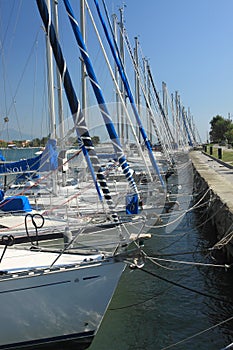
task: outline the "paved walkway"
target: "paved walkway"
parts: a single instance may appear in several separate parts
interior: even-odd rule
[[[195,168],[208,184],[209,186],[221,199],[228,207],[233,214],[233,169],[228,168],[222,164],[221,164],[216,160],[214,160],[207,155],[204,154],[200,151],[193,151],[189,154]]]

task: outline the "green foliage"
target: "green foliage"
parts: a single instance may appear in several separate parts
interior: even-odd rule
[[[225,141],[227,139],[229,143],[232,143],[233,141],[233,124],[231,120],[230,119],[226,119],[219,115],[215,115],[210,122],[211,128],[210,134],[210,138],[211,142],[218,143],[221,141]]]
[[[29,142],[29,146],[32,147],[38,147],[45,146],[40,142],[42,141],[38,138],[37,138],[33,139],[33,140]]]
[[[0,147],[2,148],[6,148],[8,143],[6,141],[2,140],[0,140]]]
[[[94,145],[97,145],[100,141],[100,140],[99,136],[94,136],[91,138]]]
[[[233,124],[232,124],[228,131],[225,133],[226,139],[229,141],[227,142],[233,144]]]
[[[11,141],[17,146],[15,147],[44,147],[46,144],[49,138],[48,136],[46,137],[41,138],[43,139],[36,138],[32,140],[28,141],[24,140],[23,141],[15,140]],[[69,145],[78,146],[78,141],[77,137],[69,137],[68,142]],[[92,139],[93,144],[96,145],[100,142],[100,140],[99,136],[93,136]],[[0,147],[5,148],[9,147],[8,146],[8,142],[4,141],[5,140],[0,140]]]

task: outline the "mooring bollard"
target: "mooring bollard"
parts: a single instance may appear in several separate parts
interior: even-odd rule
[[[218,148],[218,159],[222,159],[222,148]]]
[[[213,146],[210,146],[210,155],[213,155]]]

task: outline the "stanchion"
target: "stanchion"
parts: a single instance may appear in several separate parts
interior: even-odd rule
[[[218,148],[218,159],[222,159],[222,148]]]
[[[206,152],[207,152],[207,145],[203,145],[203,151]]]

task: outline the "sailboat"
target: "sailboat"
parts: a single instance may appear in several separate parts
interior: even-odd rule
[[[137,218],[131,217],[124,222],[115,210],[105,177],[94,152],[89,135],[80,111],[78,102],[73,93],[70,101],[74,102],[71,107],[75,128],[85,157],[90,168],[96,192],[100,195],[100,188],[109,208],[109,221],[102,224],[95,224],[96,213],[90,222],[76,216],[67,221],[65,215],[61,216],[58,210],[54,210],[57,222],[56,229],[62,233],[62,239],[47,241],[40,244],[38,237],[44,223],[44,216],[40,214],[26,213],[25,218],[25,229],[28,243],[14,245],[16,230],[8,231],[0,237],[0,277],[1,311],[0,322],[2,326],[0,330],[0,348],[5,349],[22,348],[33,348],[50,345],[68,347],[70,343],[74,343],[79,349],[86,349],[91,343],[100,325],[122,273],[126,267],[126,261],[136,265],[142,260],[140,247],[136,245],[131,246],[130,232],[138,232],[144,225],[144,218]],[[61,59],[62,54],[51,23],[47,7],[44,0],[37,0],[37,5],[47,33],[49,35],[55,55],[57,50]],[[134,192],[132,196],[137,205],[137,187],[123,154],[121,154],[123,170],[129,180],[129,185]],[[68,70],[64,69],[65,65],[59,65],[66,85],[71,82]],[[27,223],[28,217],[35,232],[33,237]],[[53,229],[48,225],[44,228],[52,233]],[[69,92],[73,92],[69,84]]]
[[[1,250],[1,270],[0,285],[2,309],[1,316],[0,345],[1,349],[32,347],[47,344],[64,344],[68,346],[69,342],[74,341],[81,350],[88,347],[96,333],[122,273],[126,265],[120,255],[107,256],[99,252],[85,253],[81,254],[73,248],[61,252],[41,249],[28,249],[9,247],[5,249],[7,245]],[[9,236],[5,236],[4,243],[10,242]]]

